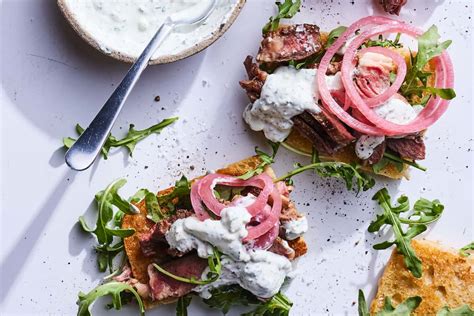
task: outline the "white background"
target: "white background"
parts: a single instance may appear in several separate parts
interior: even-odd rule
[[[68,26],[52,0],[6,0],[2,2],[1,23],[1,229],[1,274],[0,313],[7,315],[76,314],[77,292],[91,290],[100,280],[92,247],[95,240],[79,230],[76,220],[85,212],[93,216],[93,195],[117,177],[126,177],[128,182],[121,192],[127,197],[143,186],[156,191],[173,183],[181,173],[191,177],[251,155],[255,145],[266,147],[262,135],[249,131],[241,120],[241,112],[247,101],[237,82],[246,76],[242,64],[246,54],[255,54],[259,43],[261,27],[274,11],[273,1],[249,0],[236,22],[224,36],[208,49],[183,61],[148,68],[128,101],[114,129],[115,134],[122,137],[131,122],[141,129],[170,116],[180,116],[181,120],[158,136],[153,135],[138,145],[131,159],[124,150],[114,150],[109,160],[99,160],[90,170],[80,173],[69,170],[63,163],[62,136],[74,135],[75,122],[87,125],[129,67],[104,56],[87,46]],[[459,248],[473,239],[473,126],[472,94],[473,88],[472,1],[452,1],[410,0],[400,16],[404,19],[424,28],[436,23],[444,39],[451,38],[454,42],[449,50],[455,65],[457,97],[441,120],[429,130],[427,137],[427,172],[412,170],[412,180],[402,182],[379,179],[375,188],[357,197],[337,181],[322,179],[310,173],[295,178],[297,191],[294,196],[301,211],[309,215],[310,229],[307,238],[310,253],[298,262],[299,274],[286,291],[294,303],[291,315],[355,314],[357,291],[361,287],[371,297],[390,251],[375,252],[370,246],[383,238],[367,233],[367,226],[378,210],[370,198],[382,186],[387,185],[393,197],[405,192],[413,201],[421,196],[440,199],[446,206],[444,216],[423,236]],[[360,17],[374,13],[371,1],[307,1],[295,20],[316,23],[325,31],[341,24],[349,24]],[[291,168],[293,163],[304,159],[281,150],[275,168],[280,175]],[[190,315],[211,315],[195,298]],[[169,315],[174,313],[174,305],[153,311],[147,315]],[[113,315],[114,311],[106,311],[96,303],[94,315]],[[161,102],[152,100],[160,94]]]

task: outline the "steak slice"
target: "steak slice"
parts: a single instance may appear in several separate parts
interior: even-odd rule
[[[241,87],[245,90],[249,98],[252,103],[259,98],[263,86],[268,74],[265,71],[261,70],[257,64],[253,62],[253,56],[247,56],[244,62],[244,64],[249,80],[241,80],[239,83]]]
[[[403,138],[387,138],[386,142],[389,149],[399,154],[403,158],[414,160],[421,160],[425,159],[425,145],[422,136],[418,135],[410,135]]]
[[[142,253],[147,257],[163,257],[167,255],[171,255],[175,256],[180,254],[173,250],[169,249],[169,246],[166,241],[165,236],[166,233],[174,222],[179,219],[185,218],[190,216],[193,214],[191,211],[183,210],[177,210],[175,215],[173,215],[156,223],[150,232],[143,234],[139,236],[139,240]]]
[[[385,141],[381,143],[381,144],[374,148],[372,155],[367,159],[365,161],[370,165],[376,164],[377,163],[382,159],[385,152],[386,147],[386,143]]]
[[[189,293],[196,285],[178,281],[159,272],[153,265],[149,265],[148,268],[150,292],[150,295],[153,300],[158,301],[169,298],[179,298]],[[208,261],[199,257],[195,254],[190,254],[180,258],[178,258],[160,265],[162,268],[171,273],[180,277],[189,278],[193,277],[197,279],[200,279],[203,272],[208,265]]]
[[[332,154],[341,148],[346,146],[354,140],[354,137],[338,119],[334,117],[322,108],[322,111],[318,113],[310,113],[306,111],[299,115],[293,118],[294,126],[297,130],[309,140],[310,140],[318,152],[325,154]]]
[[[407,2],[407,0],[382,0],[382,5],[384,9],[387,13],[399,15],[401,9]]]
[[[256,59],[260,63],[275,63],[293,60],[301,60],[321,51],[322,45],[320,34],[318,26],[310,24],[297,24],[295,25],[280,26],[277,30],[266,33],[262,42]]]

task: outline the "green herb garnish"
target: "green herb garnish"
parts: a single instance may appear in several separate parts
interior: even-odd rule
[[[374,40],[370,39],[362,45],[364,46],[362,47],[373,47],[377,46],[381,47],[402,48],[402,44],[398,41],[400,40],[401,33],[397,33],[397,34],[394,40],[385,39],[383,35],[379,35],[378,37],[379,38]]]
[[[422,274],[422,266],[421,261],[417,256],[411,245],[411,240],[416,236],[428,229],[426,225],[439,219],[445,207],[437,200],[430,201],[422,198],[415,203],[413,211],[408,217],[404,218],[400,217],[401,213],[408,212],[410,207],[408,197],[403,195],[397,199],[399,206],[392,206],[390,196],[386,188],[383,188],[374,195],[373,199],[379,203],[383,210],[383,214],[377,216],[375,220],[368,226],[368,231],[373,233],[379,231],[384,225],[388,225],[392,226],[394,237],[394,241],[387,241],[374,245],[373,248],[378,250],[385,249],[395,244],[397,249],[404,257],[404,261],[406,266],[416,278],[420,278]],[[406,232],[402,228],[402,224],[408,225]]]
[[[280,2],[276,2],[278,9],[278,14],[269,18],[269,22],[263,27],[262,31],[263,35],[270,31],[274,31],[278,29],[280,20],[283,19],[287,19],[291,18],[299,11],[301,4],[301,0],[295,0],[293,3],[293,0],[286,0],[282,3]]]
[[[375,180],[360,170],[360,169],[357,165],[340,162],[321,162],[316,151],[313,151],[312,160],[311,164],[305,165],[297,164],[295,169],[285,175],[278,178],[275,182],[280,181],[289,181],[293,176],[308,170],[312,170],[322,177],[331,177],[340,178],[344,180],[348,190],[352,190],[354,181],[356,182],[357,188],[357,193],[361,190],[365,191],[371,188],[375,185]]]
[[[136,299],[138,303],[140,311],[140,315],[144,315],[145,312],[142,300],[138,293],[135,291],[133,287],[125,283],[117,282],[114,281],[100,285],[87,294],[80,292],[78,296],[79,296],[77,303],[79,307],[77,315],[80,316],[91,316],[90,309],[95,300],[96,300],[100,297],[110,295],[112,296],[112,302],[111,306],[117,310],[121,309],[122,305],[122,294],[126,292],[131,292]]]
[[[330,47],[347,29],[347,27],[345,26],[339,26],[331,31],[328,35],[328,37],[325,46],[326,49]]]
[[[466,257],[470,255],[469,250],[474,250],[474,242],[471,242],[471,243],[463,247],[459,250],[459,254],[462,256]]]
[[[216,288],[211,289],[210,292],[212,296],[208,299],[204,299],[203,302],[212,308],[220,309],[224,315],[228,313],[231,307],[236,305],[247,306],[254,304],[260,304],[261,302],[250,292],[244,289],[238,285],[230,285],[226,286],[223,286]]]
[[[165,119],[159,123],[152,126],[146,129],[140,130],[135,130],[133,124],[130,125],[129,130],[127,134],[124,138],[119,140],[115,137],[110,134],[109,135],[101,150],[102,155],[104,159],[107,159],[109,152],[112,147],[126,147],[129,152],[130,156],[132,156],[133,151],[137,143],[144,139],[150,135],[159,133],[166,127],[178,120],[178,117],[171,118]],[[64,146],[69,149],[74,143],[76,139],[69,137],[64,137],[63,142]],[[76,131],[79,136],[85,131],[79,124],[76,124]]]
[[[401,87],[400,92],[412,104],[418,103],[417,102],[415,97],[422,98],[424,94],[429,97],[423,101],[426,103],[430,96],[437,96],[448,100],[453,99],[456,95],[454,90],[450,88],[438,88],[428,87],[428,78],[434,74],[423,70],[430,60],[435,57],[441,55],[443,51],[449,47],[452,41],[449,40],[439,43],[440,36],[437,27],[433,25],[424,33],[418,37],[418,51],[414,57],[412,53],[410,56],[410,62],[408,66],[407,73],[404,82]]]
[[[436,316],[474,316],[474,310],[470,308],[470,306],[466,304],[457,308],[451,308],[447,306],[443,307],[442,309],[437,312]]]
[[[213,255],[208,258],[209,271],[207,275],[208,278],[204,280],[199,280],[194,277],[189,278],[178,276],[165,270],[157,264],[153,262],[153,265],[158,271],[167,276],[181,282],[186,283],[197,285],[205,285],[216,281],[219,277],[221,273],[221,267],[222,269],[221,260],[221,253],[214,247]]]
[[[177,208],[190,209],[192,208],[190,198],[191,182],[183,175],[175,184],[173,191],[169,193],[164,195],[160,195],[157,197],[159,205],[162,207],[167,207],[168,211],[167,213],[171,214],[175,213]]]
[[[87,224],[83,216],[79,216],[79,222],[83,230],[96,236],[98,244],[95,248],[97,249],[99,271],[104,272],[108,266],[111,273],[113,269],[112,261],[114,257],[123,250],[123,246],[122,239],[113,244],[117,237],[120,239],[130,236],[135,232],[133,229],[124,229],[120,228],[122,219],[124,214],[135,214],[139,212],[135,206],[123,198],[118,194],[118,190],[126,183],[126,179],[118,179],[110,184],[106,189],[97,193],[95,197],[97,204],[98,215],[95,228],[90,228]]]
[[[264,172],[265,168],[266,167],[274,163],[274,160],[280,145],[280,143],[276,143],[269,141],[268,142],[272,149],[272,154],[269,154],[262,151],[257,147],[255,147],[255,151],[259,158],[260,158],[261,162],[255,169],[251,170],[240,176],[238,178],[246,180],[250,178],[263,172]]]
[[[291,308],[293,304],[286,296],[279,292],[266,302],[260,304],[257,308],[252,311],[242,314],[242,316],[288,316]]]
[[[188,316],[188,314],[187,309],[191,302],[192,298],[190,295],[185,295],[187,296],[183,296],[178,299],[176,307],[176,316]]]
[[[361,316],[370,316],[369,310],[367,305],[365,297],[363,291],[359,289],[358,294],[358,315]]]
[[[386,151],[380,161],[372,165],[372,170],[373,168],[374,173],[378,173],[383,169],[389,164],[394,165],[399,172],[403,172],[404,164],[408,165],[420,170],[425,171],[427,170],[427,168],[423,166],[420,165],[414,161],[407,160],[400,157],[395,154]]]
[[[395,307],[392,304],[390,297],[385,297],[384,304],[383,308],[374,315],[377,316],[410,316],[413,311],[421,304],[422,298],[418,296],[410,297]],[[370,314],[365,298],[363,291],[359,289],[358,300],[358,316],[370,316]]]

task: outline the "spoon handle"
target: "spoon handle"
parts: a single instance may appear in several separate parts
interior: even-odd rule
[[[137,60],[131,67],[128,72],[99,112],[89,126],[66,153],[65,160],[68,166],[73,169],[79,171],[84,170],[90,167],[96,158],[109,135],[116,119],[127,98],[143,71],[147,66],[150,59],[158,47],[169,34],[173,28],[173,24],[168,19],[158,30]]]

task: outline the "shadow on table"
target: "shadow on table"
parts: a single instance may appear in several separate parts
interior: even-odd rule
[[[69,183],[73,183],[76,172],[68,170],[58,182],[37,213],[30,223],[20,236],[23,236],[11,249],[9,253],[5,257],[4,261],[0,263],[0,268],[2,287],[0,294],[0,302],[4,301],[22,270],[29,257],[52,215],[55,211],[61,199],[57,197],[63,196],[67,190],[69,186],[65,185],[66,178],[70,180]]]

